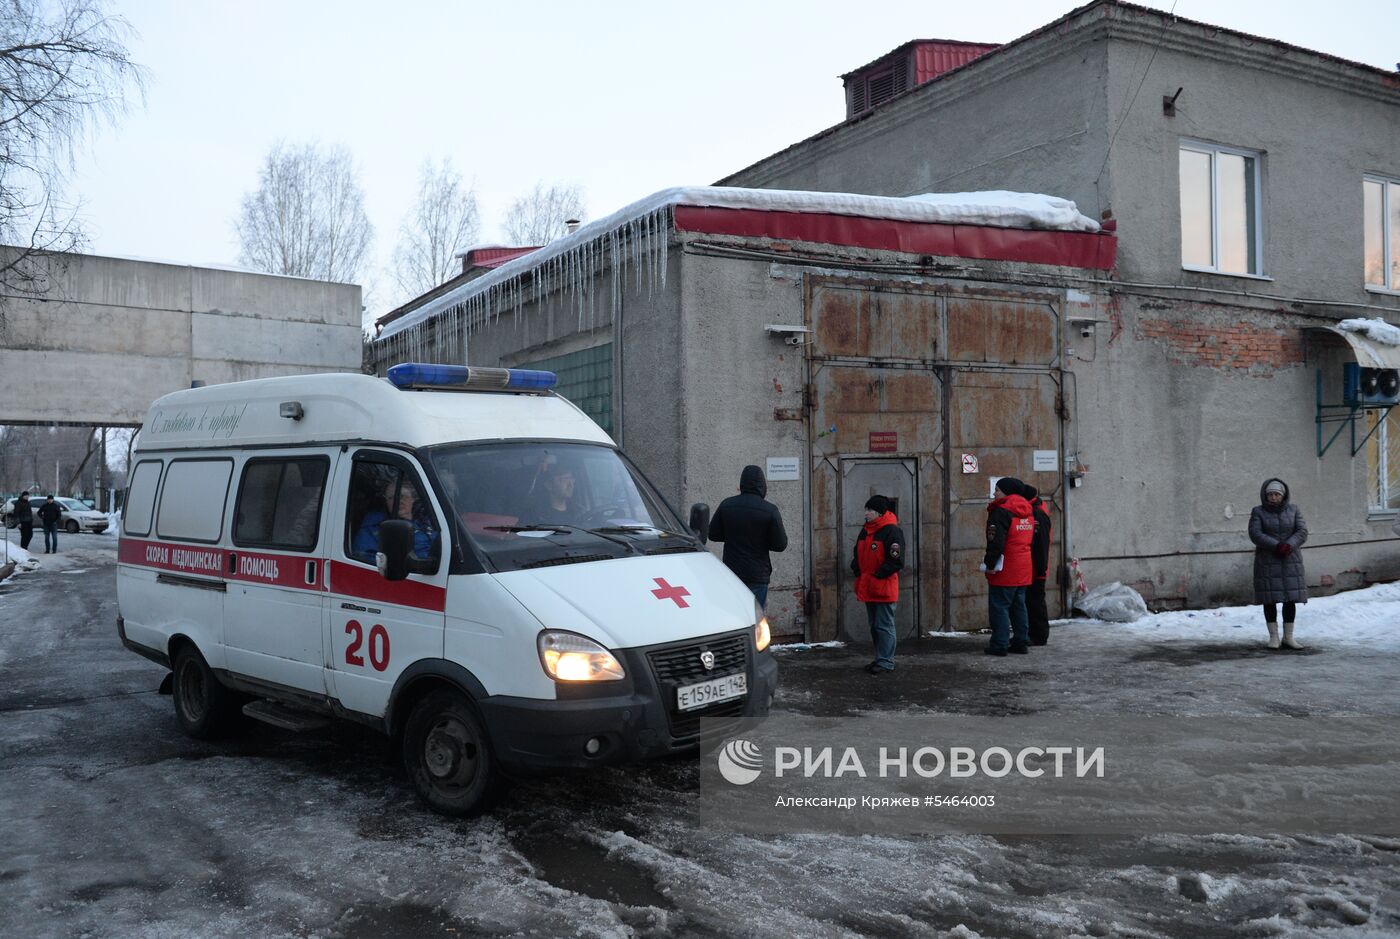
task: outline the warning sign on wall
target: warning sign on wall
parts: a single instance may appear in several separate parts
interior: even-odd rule
[[[771,482],[780,481],[796,481],[800,479],[800,457],[767,457],[767,466],[765,475],[767,480]]]
[[[869,452],[875,453],[880,452],[898,452],[897,431],[870,431],[869,436]]]
[[[977,474],[979,470],[978,458],[972,454],[962,454],[961,458],[962,464],[962,472],[965,474]]]

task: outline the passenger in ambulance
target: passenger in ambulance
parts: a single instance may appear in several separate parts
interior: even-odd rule
[[[377,496],[363,516],[352,542],[352,556],[372,564],[379,549],[379,525],[390,518],[405,519],[412,522],[414,530],[412,557],[424,560],[434,557],[438,547],[438,532],[430,505],[421,495],[415,483],[405,480],[395,496],[392,484],[382,496]],[[392,499],[396,510],[391,514],[387,508]]]

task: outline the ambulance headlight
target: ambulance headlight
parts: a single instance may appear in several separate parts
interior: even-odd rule
[[[755,610],[756,624],[754,628],[754,638],[756,650],[760,652],[765,650],[771,643],[771,628],[762,607],[755,604]]]
[[[578,634],[559,631],[545,631],[540,634],[538,641],[539,654],[544,669],[552,680],[568,682],[610,681],[622,679],[625,673],[621,665],[609,651],[599,644]]]

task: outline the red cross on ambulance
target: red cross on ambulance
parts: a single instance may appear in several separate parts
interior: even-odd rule
[[[682,586],[672,586],[663,578],[653,578],[658,587],[650,591],[659,600],[673,600],[679,608],[687,608],[689,604],[683,598],[691,594]]]

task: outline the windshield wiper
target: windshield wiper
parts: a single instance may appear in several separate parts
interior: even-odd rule
[[[563,534],[577,532],[593,535],[623,547],[633,554],[639,553],[631,542],[605,534],[603,530],[590,529],[564,524],[532,524],[530,525],[500,526],[486,526],[487,530],[513,532],[543,531]]]
[[[651,525],[631,525],[629,526],[613,526],[589,530],[596,533],[607,532],[631,533],[652,532],[684,539],[686,543],[697,549],[703,548],[698,538],[693,534],[675,531]]]

